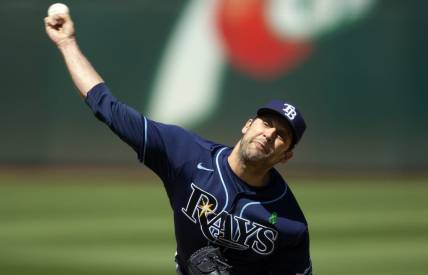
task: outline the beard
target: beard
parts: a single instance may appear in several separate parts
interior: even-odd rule
[[[272,149],[268,149],[266,153],[264,150],[260,150],[256,148],[251,148],[251,144],[252,145],[256,142],[258,142],[251,138],[247,138],[245,137],[246,136],[242,137],[240,141],[239,154],[241,159],[246,163],[255,163],[267,160],[271,155],[272,155],[273,151]]]

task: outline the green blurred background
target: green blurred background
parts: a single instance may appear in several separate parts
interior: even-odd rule
[[[366,1],[372,4],[356,18],[339,20],[328,28],[302,40],[312,51],[297,63],[269,77],[252,74],[236,64],[218,30],[221,67],[216,85],[216,103],[201,120],[181,124],[207,138],[231,145],[238,139],[241,126],[259,105],[273,98],[287,98],[302,109],[309,127],[291,163],[281,169],[296,194],[310,224],[313,263],[315,274],[426,274],[428,253],[428,191],[427,170],[428,138],[426,102],[428,98],[426,79],[428,4],[418,0]],[[134,153],[93,116],[76,93],[59,53],[45,35],[42,20],[51,1],[1,0],[0,5],[0,54],[3,66],[1,79],[0,123],[0,274],[174,274],[175,247],[170,209],[160,181],[138,163]],[[131,0],[65,1],[71,10],[81,48],[106,81],[117,97],[144,113],[150,110],[163,62],[180,24],[197,1]],[[344,9],[339,0],[303,1],[308,9],[315,3],[334,3]],[[175,103],[185,105],[190,96],[181,87],[177,93],[183,93],[182,101]],[[195,82],[203,78],[194,74]],[[242,5],[257,1],[241,1]],[[189,59],[187,66],[196,61]]]

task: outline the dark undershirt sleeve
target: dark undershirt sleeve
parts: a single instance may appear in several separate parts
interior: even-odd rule
[[[108,125],[110,129],[137,152],[139,160],[160,176],[164,183],[168,185],[175,181],[175,177],[180,171],[181,166],[190,159],[197,158],[201,148],[200,144],[201,138],[195,134],[175,125],[169,125],[150,120],[134,109],[119,101],[115,98],[104,83],[100,83],[92,88],[88,93],[85,101],[98,119]]]
[[[113,96],[108,88],[103,82],[93,87],[88,93],[85,101],[97,118],[101,121],[108,125],[111,130],[136,151],[139,157],[143,155],[145,128],[145,118],[136,110],[120,102]]]
[[[312,268],[310,256],[309,251],[309,234],[306,229],[301,235],[298,240],[295,246],[284,248],[275,255],[271,261],[270,267],[271,265],[270,275],[312,275]]]

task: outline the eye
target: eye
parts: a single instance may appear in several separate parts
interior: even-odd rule
[[[287,132],[281,131],[279,133],[278,131],[278,136],[281,140],[286,141],[288,138],[287,134],[285,133]]]
[[[273,127],[273,125],[272,121],[271,121],[268,119],[264,119],[263,121],[263,125],[267,127]]]

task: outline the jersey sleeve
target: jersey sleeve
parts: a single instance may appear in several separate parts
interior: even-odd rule
[[[283,248],[274,255],[270,263],[271,269],[269,275],[312,275],[312,265],[310,257],[309,248],[309,234],[306,229],[301,235],[298,241],[294,246],[290,247],[288,246]]]
[[[111,93],[105,83],[100,83],[93,87],[88,93],[85,101],[97,118],[104,123],[125,142],[129,145],[139,154],[144,145],[144,129],[145,125],[144,118],[139,112],[117,100]]]
[[[179,172],[180,167],[189,160],[196,157],[200,152],[201,146],[205,141],[195,134],[177,126],[164,124],[148,119],[134,109],[119,101],[112,95],[108,88],[104,83],[100,83],[91,89],[85,100],[97,118],[109,126],[110,129],[135,150],[138,156],[139,160],[151,169],[166,183],[173,182]]]

